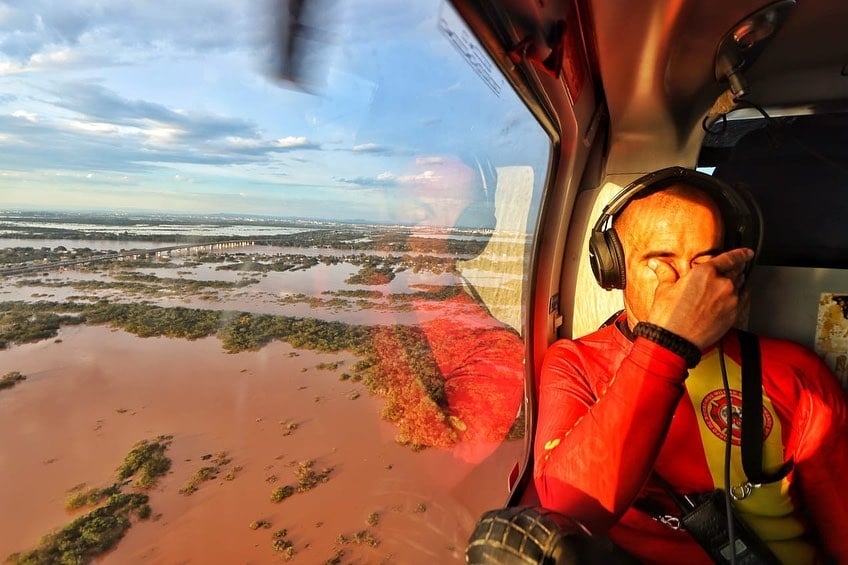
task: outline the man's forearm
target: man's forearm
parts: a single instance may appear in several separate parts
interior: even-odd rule
[[[658,345],[638,338],[632,350],[623,360],[605,390],[598,390],[596,401],[576,363],[566,356],[547,361],[543,370],[539,425],[536,438],[536,485],[542,504],[600,528],[607,527],[616,521],[637,496],[650,473],[682,393],[686,368],[683,359]]]

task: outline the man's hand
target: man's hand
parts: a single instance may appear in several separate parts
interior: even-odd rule
[[[713,344],[725,334],[737,319],[739,308],[738,291],[742,284],[745,265],[755,256],[753,250],[741,248],[728,251],[695,266],[681,277],[671,266],[660,260],[653,259],[647,264],[657,276],[658,281],[651,310],[646,321],[662,327],[688,340],[702,350]]]

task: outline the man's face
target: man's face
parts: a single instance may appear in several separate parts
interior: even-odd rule
[[[686,187],[675,186],[630,203],[615,221],[615,228],[621,240],[625,256],[626,284],[624,290],[624,301],[630,327],[647,318],[652,307],[658,282],[657,276],[649,266],[649,261],[654,260],[666,263],[676,274],[677,279],[684,276],[697,264],[709,260],[722,251],[723,229],[720,213],[716,205],[703,193]]]

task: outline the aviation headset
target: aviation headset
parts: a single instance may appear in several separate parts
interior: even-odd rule
[[[725,234],[723,250],[745,247],[755,250],[755,257],[746,266],[746,275],[754,264],[762,239],[762,216],[759,208],[751,195],[740,187],[733,187],[715,177],[690,169],[676,166],[659,170],[640,177],[625,187],[606,205],[591,232],[589,243],[590,264],[598,284],[606,290],[624,289],[626,282],[624,251],[619,237],[612,224],[619,213],[636,197],[649,195],[672,185],[679,184],[702,190],[717,204],[723,221]]]

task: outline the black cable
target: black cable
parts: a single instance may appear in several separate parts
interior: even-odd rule
[[[730,470],[732,442],[732,427],[733,413],[731,396],[726,367],[723,348],[722,341],[718,341],[718,351],[725,397],[726,402],[727,418],[725,445],[724,470],[724,483],[725,491],[726,515],[728,530],[728,537],[730,553],[730,561],[731,565],[736,565],[735,537],[734,524],[732,509]]]
[[[766,120],[770,125],[777,125],[777,123],[767,112],[763,107],[749,100],[745,99],[735,99],[735,103],[752,108],[759,112]]]
[[[723,133],[727,130],[727,113],[721,113],[718,117],[713,123],[714,124],[708,126],[707,122],[710,116],[706,115],[702,120],[701,125],[703,131],[708,134],[719,135]],[[721,127],[718,129],[713,129],[713,125],[720,120],[721,122]]]

